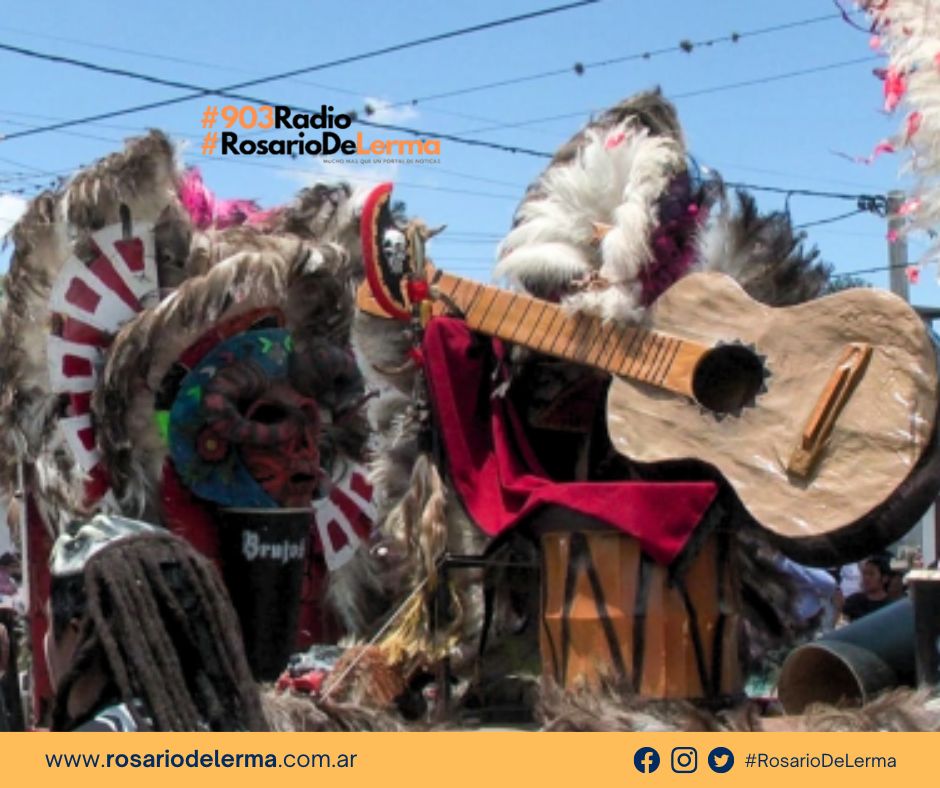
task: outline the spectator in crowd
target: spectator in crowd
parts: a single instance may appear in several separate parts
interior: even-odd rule
[[[894,602],[904,597],[906,593],[904,582],[904,577],[905,571],[892,568],[889,575],[886,590],[889,601]]]
[[[861,584],[861,590],[847,597],[843,609],[843,613],[846,619],[853,621],[871,613],[892,602],[888,592],[888,587],[891,573],[890,556],[886,554],[878,554],[867,559],[860,564]]]
[[[49,629],[46,638],[46,659],[56,693],[51,729],[93,731],[137,730],[184,731],[209,730],[265,730],[257,687],[246,661],[239,624],[222,581],[212,564],[185,542],[163,530],[120,517],[100,516],[59,536],[52,550]]]

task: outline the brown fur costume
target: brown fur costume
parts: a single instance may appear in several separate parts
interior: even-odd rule
[[[56,528],[82,509],[83,479],[68,448],[57,441],[56,424],[61,408],[60,398],[51,391],[46,362],[46,346],[50,317],[49,298],[53,282],[72,251],[87,260],[89,234],[107,225],[122,221],[122,205],[133,221],[163,222],[165,229],[157,239],[157,265],[179,278],[186,277],[186,258],[182,254],[189,227],[176,196],[176,172],[172,147],[164,135],[155,131],[129,142],[125,151],[110,156],[77,175],[57,192],[46,192],[35,198],[9,235],[14,244],[2,316],[3,335],[9,339],[0,345],[0,455],[0,476],[8,491],[17,488],[17,460],[31,464],[35,473],[31,482],[46,522]]]
[[[8,496],[18,487],[18,462],[33,470],[27,482],[45,523],[54,531],[85,511],[85,476],[58,431],[58,420],[68,414],[67,397],[53,393],[47,363],[51,289],[66,260],[73,254],[89,265],[95,252],[90,235],[105,226],[132,221],[152,224],[161,302],[147,305],[117,332],[107,349],[91,403],[95,439],[114,494],[96,505],[158,522],[161,514],[160,483],[167,450],[154,419],[155,402],[166,375],[181,352],[216,323],[258,307],[277,307],[284,315],[294,343],[293,374],[304,388],[316,390],[321,414],[325,414],[320,455],[335,458],[338,476],[347,460],[363,460],[368,429],[362,409],[363,393],[354,380],[325,381],[318,366],[305,362],[324,344],[344,351],[348,348],[352,307],[351,280],[359,264],[353,190],[345,186],[305,189],[296,203],[256,219],[251,225],[195,227],[179,194],[184,185],[168,138],[156,131],[128,142],[127,148],[78,173],[59,192],[40,194],[11,232],[14,248],[2,318],[4,336],[18,339],[0,344],[0,449],[0,480]],[[367,561],[337,570],[330,596],[340,617],[359,630],[384,610],[373,572]],[[353,254],[330,242],[332,238],[348,244]]]
[[[823,731],[940,731],[940,700],[929,701],[929,693],[903,688],[884,693],[860,708],[842,708],[820,705],[809,708],[803,716],[782,718],[761,718],[755,704],[745,703],[725,712],[713,713],[691,704],[647,700],[619,692],[613,684],[600,690],[563,691],[556,686],[543,683],[537,713],[544,730],[561,731],[673,731],[696,732],[781,730],[806,732]]]

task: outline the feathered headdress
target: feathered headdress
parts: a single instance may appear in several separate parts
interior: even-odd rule
[[[165,135],[155,132],[131,141],[124,150],[75,175],[62,189],[37,196],[11,232],[14,248],[6,284],[7,293],[2,318],[4,341],[0,346],[2,385],[0,416],[0,477],[9,491],[18,487],[20,463],[32,467],[31,487],[46,522],[56,529],[83,509],[90,472],[97,462],[93,440],[89,442],[91,385],[103,361],[103,350],[122,323],[159,301],[161,281],[185,278],[191,229],[176,196],[177,176],[172,148]]]
[[[197,340],[211,344],[223,338],[210,336],[214,327],[255,311],[276,310],[291,338],[296,373],[316,396],[330,421],[321,432],[350,463],[361,458],[366,435],[365,420],[357,416],[334,420],[363,397],[348,350],[352,300],[349,282],[356,264],[345,251],[322,240],[342,237],[356,220],[349,187],[316,187],[301,194],[296,204],[264,213],[248,200],[217,201],[195,171],[179,172],[169,140],[159,132],[153,132],[75,176],[62,190],[37,197],[11,233],[15,244],[2,319],[6,340],[0,347],[4,407],[0,417],[0,474],[8,492],[18,487],[20,466],[31,469],[28,483],[45,522],[55,531],[75,517],[103,509],[158,518],[163,465],[167,457],[167,437],[158,402],[178,380],[170,379],[180,355]],[[359,489],[357,508],[370,507],[368,490]]]
[[[728,202],[718,179],[705,183],[689,165],[682,133],[674,107],[655,90],[630,97],[601,114],[558,150],[550,165],[529,188],[516,213],[514,226],[500,246],[495,273],[539,297],[561,301],[572,308],[619,320],[638,320],[645,308],[681,276],[694,269],[718,270],[734,276],[753,297],[775,305],[795,303],[819,295],[828,277],[828,269],[816,263],[814,250],[805,254],[786,214],[759,215],[751,197],[740,194],[737,209]]]
[[[940,224],[940,9],[931,0],[868,0],[860,3],[872,19],[875,36],[872,43],[886,50],[889,60],[888,67],[884,71],[884,109],[890,113],[900,106],[908,107],[902,125],[896,137],[879,144],[875,151],[909,150],[911,155],[903,167],[916,177],[916,185],[899,212],[909,219],[909,229],[919,229],[933,233]],[[934,239],[924,258],[937,260],[940,253],[940,240]]]
[[[564,295],[571,306],[609,318],[637,318],[639,308],[650,299],[651,273],[661,250],[654,245],[654,231],[661,223],[662,200],[685,171],[685,149],[674,109],[656,92],[637,95],[604,112],[558,151],[547,169],[529,189],[517,211],[513,229],[500,245],[497,275],[506,276],[542,297]],[[669,216],[669,221],[693,220],[697,210],[690,201],[686,216]]]

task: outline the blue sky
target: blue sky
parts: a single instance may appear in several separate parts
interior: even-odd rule
[[[787,5],[741,0],[647,2],[606,0],[596,5],[253,88],[249,91],[273,103],[332,104],[338,111],[423,96],[555,69],[570,69],[563,75],[380,111],[380,118],[417,127],[551,152],[581,126],[590,113],[639,90],[658,85],[675,100],[692,154],[730,180],[778,187],[856,193],[881,193],[899,186],[900,157],[886,155],[870,166],[855,164],[837,153],[865,154],[901,124],[881,112],[881,86],[871,70],[880,64],[868,45],[868,36],[836,18],[778,32],[679,51],[680,40],[701,41],[836,13],[828,0],[791,0]],[[543,7],[549,0],[478,0],[474,4],[421,1],[344,3],[291,0],[260,4],[237,2],[14,2],[0,2],[0,42],[207,86],[225,85]],[[2,194],[18,187],[34,193],[36,172],[68,172],[118,148],[123,138],[151,127],[163,128],[184,147],[184,161],[201,165],[206,182],[221,196],[254,198],[267,207],[286,201],[302,186],[334,170],[311,158],[243,158],[237,163],[199,154],[200,120],[207,98],[103,122],[0,142],[0,221],[15,208],[18,195]],[[440,165],[404,165],[395,170],[346,169],[360,179],[392,177],[411,212],[450,229],[433,243],[436,264],[462,274],[487,278],[496,242],[508,227],[516,201],[544,165],[544,160],[444,142]],[[9,133],[50,122],[167,98],[181,91],[0,52],[0,132]],[[885,220],[867,214],[809,230],[810,240],[841,273],[886,265]],[[853,210],[852,203],[796,196],[789,203],[795,223],[810,222]],[[572,65],[674,46],[668,54],[573,73]],[[910,293],[914,304],[940,305],[935,269],[928,269]],[[728,85],[824,67],[811,74],[737,88]],[[762,209],[782,208],[783,195],[757,193]],[[570,113],[570,117],[487,131],[480,129]],[[876,286],[887,286],[886,271],[864,276]],[[913,242],[912,257],[923,247]]]

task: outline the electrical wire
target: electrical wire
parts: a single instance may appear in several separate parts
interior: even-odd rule
[[[421,96],[391,104],[392,107],[417,104],[429,101],[466,95],[470,93],[493,89],[570,74],[582,75],[586,70],[639,60],[648,60],[657,56],[690,51],[696,47],[708,46],[725,42],[736,43],[742,39],[833,20],[841,18],[840,14],[831,13],[823,15],[739,33],[734,33],[716,38],[693,42],[684,41],[674,45],[653,50],[638,51],[627,55],[584,63],[577,63],[572,66],[547,70],[527,75],[468,86],[447,91]]]
[[[912,264],[909,263],[905,264],[896,264],[886,265],[864,269],[860,269],[846,272],[836,272],[835,276],[839,277],[858,276],[866,274],[876,273],[901,269],[906,269],[910,268]]]
[[[569,3],[462,28],[324,62],[311,66],[235,83],[219,88],[204,88],[173,80],[167,80],[135,72],[103,66],[47,53],[37,53],[22,47],[4,44],[0,48],[19,54],[89,69],[102,73],[130,77],[155,84],[193,90],[185,95],[76,119],[53,125],[7,135],[6,140],[54,130],[80,124],[172,105],[209,95],[228,96],[245,99],[230,92],[377,57],[470,34],[505,26],[587,6],[597,4],[601,0],[575,0]]]
[[[71,127],[179,103],[195,96],[219,95],[253,104],[264,105],[276,103],[268,100],[220,89],[203,88],[199,86],[155,77],[121,69],[112,69],[95,64],[29,50],[0,43],[0,50],[6,49],[29,57],[61,63],[96,71],[114,74],[119,71],[121,76],[148,82],[166,83],[173,87],[185,86],[196,92],[185,97],[152,102],[126,109],[107,112],[81,118],[62,121],[2,135],[0,142],[54,131],[60,132]],[[540,158],[550,158],[551,154],[521,146],[509,145],[468,138],[443,132],[366,120],[351,112],[352,121],[367,127],[410,134],[416,137],[435,138],[472,146],[528,155]],[[294,112],[313,113],[315,109],[294,105],[286,105]]]
[[[670,100],[676,100],[775,82],[879,60],[878,57],[868,56],[863,58],[852,59],[784,73],[731,83],[674,94],[667,94]],[[590,117],[604,110],[601,108],[590,108],[577,111],[561,113],[518,121],[513,121],[468,129],[457,132],[462,135],[479,134],[500,130],[524,127],[537,124],[580,117]]]
[[[672,46],[584,63],[577,63],[571,67],[560,68],[500,81],[468,86],[443,93],[383,104],[383,107],[391,108],[429,102],[435,98],[451,97],[539,79],[575,73],[580,76],[588,69],[596,69],[625,62],[681,52],[690,53],[696,48],[709,47],[723,43],[737,43],[743,39],[799,28],[845,17],[847,13],[840,8],[840,13],[827,14],[723,36],[695,41],[683,40]],[[247,73],[245,69],[132,49],[107,45],[8,27],[0,27],[1,30],[108,51],[182,64],[233,72]],[[476,115],[433,107],[429,110],[439,114],[485,123],[492,127],[500,127],[496,120]],[[291,83],[311,86],[339,93],[361,97],[363,91],[356,91],[306,80],[288,79]],[[368,104],[364,109],[367,116],[371,114]],[[68,58],[61,58],[60,62],[68,62]],[[114,70],[110,73],[118,74],[121,70]]]
[[[793,229],[799,230],[833,223],[847,219],[869,211],[863,208],[858,208],[853,211],[822,219],[793,225]]]
[[[857,194],[824,191],[798,188],[789,188],[730,181],[723,181],[724,186],[754,191],[787,195],[812,197],[830,199],[849,200],[855,202],[864,199],[880,202],[886,200],[885,195]]]

